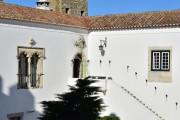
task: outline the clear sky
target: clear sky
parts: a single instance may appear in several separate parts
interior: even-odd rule
[[[142,12],[147,11],[154,11],[169,10],[180,9],[180,0],[89,0],[89,14],[90,16],[99,15],[111,14],[126,13]],[[26,6],[35,7],[35,4],[36,0],[4,0],[5,2],[10,3]]]

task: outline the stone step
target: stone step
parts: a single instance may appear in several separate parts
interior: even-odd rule
[[[131,96],[141,104],[151,112],[160,119],[162,120],[166,120],[161,117],[163,116],[161,116],[157,113],[149,106],[147,105],[141,100],[131,92],[124,87],[122,85],[121,88],[122,89],[128,94]]]

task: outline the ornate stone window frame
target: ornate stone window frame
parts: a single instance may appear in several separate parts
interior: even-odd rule
[[[81,35],[80,34],[78,38],[75,42],[74,45],[77,49],[77,51],[75,55],[72,60],[73,66],[73,68],[72,73],[73,73],[72,77],[75,78],[83,78],[87,77],[88,73],[88,66],[87,61],[86,54],[85,54],[86,42],[83,36]],[[74,66],[75,68],[75,62],[78,58],[80,60],[78,61],[79,63],[78,68],[77,65],[75,69]],[[77,71],[75,72],[79,71],[78,76],[74,76],[75,73],[73,72]],[[77,69],[79,70],[74,70]],[[78,57],[79,55],[79,58]]]
[[[44,76],[43,69],[43,62],[45,58],[45,50],[44,48],[34,47],[30,47],[18,46],[17,49],[17,57],[19,61],[20,58],[19,57],[21,54],[22,53],[26,54],[26,56],[28,59],[28,70],[27,74],[28,73],[24,81],[25,81],[27,85],[25,86],[23,86],[19,83],[21,83],[20,79],[21,75],[20,73],[19,62],[18,65],[18,83],[17,88],[20,89],[38,88],[42,88],[43,86],[43,74]],[[36,86],[32,86],[31,84],[32,80],[31,77],[32,79],[31,68],[31,59],[34,54],[37,54],[38,56],[37,66],[36,75]]]

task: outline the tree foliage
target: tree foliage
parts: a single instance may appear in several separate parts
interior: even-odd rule
[[[114,114],[113,113],[108,116],[105,116],[98,119],[99,120],[120,120],[120,118]]]
[[[39,118],[41,120],[96,120],[99,116],[100,112],[104,109],[103,100],[98,96],[99,92],[101,92],[100,87],[94,86],[91,85],[97,81],[93,80],[89,80],[89,78],[84,78],[86,79],[78,79],[75,86],[68,86],[70,87],[69,90],[71,91],[61,94],[57,94],[58,101],[43,101],[42,104],[44,111]]]

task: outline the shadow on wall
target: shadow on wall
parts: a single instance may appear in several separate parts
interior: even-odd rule
[[[36,110],[35,112],[34,103],[34,98],[31,92],[27,89],[17,89],[17,85],[16,84],[10,87],[10,91],[9,95],[4,94],[3,91],[3,79],[0,75],[0,120],[8,120],[8,117],[14,117],[19,116],[23,118],[25,120],[36,120],[39,114]]]

